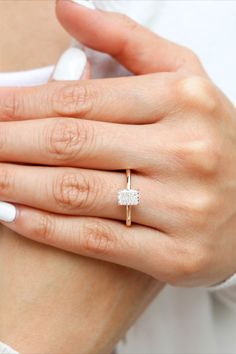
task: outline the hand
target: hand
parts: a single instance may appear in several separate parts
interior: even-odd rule
[[[5,227],[0,226],[0,277],[1,281],[0,302],[0,339],[22,353],[84,353],[111,353],[116,343],[162,287],[162,285],[144,274],[122,267],[69,253],[22,238]],[[60,74],[68,77],[68,73],[64,71]],[[0,215],[2,210],[2,205],[7,205],[0,203]],[[82,78],[89,74],[87,69]],[[23,133],[19,130],[18,137]],[[61,60],[59,67],[63,67]]]
[[[235,108],[219,90],[209,81],[199,61],[192,52],[159,38],[121,15],[93,11],[65,2],[58,2],[58,15],[62,17],[68,15],[69,22],[62,18],[64,25],[86,45],[109,53],[136,74],[150,74],[141,76],[115,79],[88,81],[81,83],[54,83],[47,86],[22,90],[1,90],[1,117],[8,119],[20,119],[26,116],[30,119],[48,117],[48,119],[27,122],[1,123],[2,146],[0,158],[8,161],[53,165],[62,167],[38,167],[3,164],[1,178],[3,200],[19,203],[17,218],[7,226],[27,237],[80,254],[124,265],[144,272],[162,281],[182,286],[210,285],[221,281],[235,272],[236,226],[235,206],[236,184],[236,137]],[[124,209],[116,205],[116,191],[126,186],[124,173],[115,171],[128,168],[133,170],[132,185],[141,190],[141,205],[133,210],[133,222],[137,224],[130,228],[124,227]],[[7,109],[3,107],[4,97],[10,100]],[[73,117],[53,120],[54,116]],[[19,129],[22,133],[19,142],[17,138]],[[96,31],[96,41],[93,35]]]
[[[36,354],[40,353],[49,354],[55,353],[62,354],[68,353],[72,354],[111,353],[115,345],[145,308],[162,286],[151,278],[141,273],[122,267],[82,257],[31,241],[25,238],[20,238],[5,228],[1,227],[0,242],[0,277],[1,281],[0,304],[1,319],[0,324],[0,336],[2,341],[8,344],[21,353],[27,353]]]

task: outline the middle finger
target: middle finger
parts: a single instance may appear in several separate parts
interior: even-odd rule
[[[81,120],[70,118],[64,118],[13,122],[4,122],[0,123],[0,161],[7,162],[16,162],[23,163],[87,168],[111,170],[118,170],[128,168],[135,169],[143,165],[146,161],[139,152],[143,150],[143,145],[149,141],[150,137],[150,129],[146,126],[142,126],[128,125]]]

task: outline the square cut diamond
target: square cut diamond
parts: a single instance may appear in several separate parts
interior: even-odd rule
[[[134,206],[139,204],[140,194],[141,193],[137,190],[130,189],[125,189],[120,191],[119,190],[118,197],[118,204],[124,206]]]

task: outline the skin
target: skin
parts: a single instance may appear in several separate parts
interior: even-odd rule
[[[9,0],[5,1],[0,1],[0,22],[1,26],[0,47],[1,50],[0,63],[1,72],[17,71],[33,69],[37,67],[45,66],[53,64],[57,61],[62,52],[69,46],[70,40],[69,35],[65,32],[56,19],[55,14],[55,5],[54,1],[20,0]]]
[[[0,309],[1,316],[0,327],[1,341],[10,345],[21,353],[42,353],[46,354],[59,353],[81,354],[102,353],[111,353],[116,343],[149,303],[161,287],[149,277],[122,267],[113,265],[80,257],[42,245],[23,239],[16,239],[15,234],[1,232],[0,243],[0,274],[1,278]]]
[[[1,225],[0,236],[0,277],[1,281],[0,302],[1,319],[0,324],[0,337],[2,341],[10,345],[22,353],[59,353],[84,353],[110,353],[114,346],[162,287],[162,284],[150,277],[133,270],[69,253],[49,246],[40,244],[21,237],[10,230]],[[20,1],[14,1],[14,6],[17,6],[18,20],[12,16],[14,9],[12,1],[1,3],[0,22],[6,31],[0,33],[0,50],[3,51],[5,38],[8,38],[8,51],[4,60],[1,55],[1,70],[21,70],[52,63],[65,45],[65,38],[53,16],[54,7],[53,2],[43,1],[38,2]],[[43,29],[38,32],[37,48],[35,42],[26,37],[25,27],[30,31],[30,26]],[[21,18],[22,24],[27,23],[24,28],[21,24],[22,31],[11,32],[11,26],[4,25],[10,18],[12,25]],[[17,55],[11,56],[17,41],[27,43],[27,47],[16,48]],[[55,29],[50,40],[50,46],[53,40],[53,50],[48,50],[48,33]],[[35,56],[27,56],[28,50],[34,50]],[[49,54],[47,63],[43,57],[42,52]],[[27,21],[28,16],[34,19],[32,23]],[[19,141],[22,131],[16,134]],[[33,13],[37,7],[37,16]],[[1,189],[5,188],[1,182]]]
[[[2,164],[4,187],[2,194],[5,200],[18,203],[18,214],[16,220],[8,226],[26,237],[73,252],[127,266],[146,273],[161,281],[180,286],[208,286],[223,281],[235,272],[236,229],[236,133],[235,108],[224,95],[209,79],[197,57],[189,50],[160,38],[122,15],[91,10],[61,0],[57,4],[57,14],[65,28],[87,46],[110,54],[138,76],[124,78],[86,81],[79,83],[55,83],[43,87],[21,90],[1,90],[1,116],[7,120],[36,119],[29,122],[1,123],[3,146],[2,158],[8,161],[45,164],[45,160],[52,167],[25,167]],[[133,187],[141,190],[141,205],[133,210],[133,228],[127,228],[124,224],[124,208],[116,206],[116,190],[125,186],[125,174],[118,171],[131,168],[133,172]],[[19,145],[15,138],[17,131],[22,131],[22,140]],[[8,106],[4,105],[4,98],[8,98]],[[34,190],[41,190],[39,195],[35,196]],[[47,180],[43,177],[47,168]],[[26,168],[30,179],[25,177]],[[62,117],[58,121],[53,117]]]

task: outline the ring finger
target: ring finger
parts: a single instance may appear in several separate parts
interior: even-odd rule
[[[120,220],[124,220],[126,216],[124,207],[119,206],[117,202],[117,194],[119,190],[126,188],[126,178],[124,172],[110,172],[70,168],[56,167],[58,168],[44,167],[24,166],[8,164],[1,164],[0,175],[0,199],[7,201],[30,206],[39,209],[61,214],[91,216]],[[160,182],[152,181],[146,177],[133,173],[132,178],[132,188],[140,190],[141,194],[141,202],[139,206],[132,207],[132,221],[141,224],[157,228],[163,230],[165,225],[169,224],[170,216],[163,203],[167,197],[166,192]],[[158,195],[158,203],[157,201],[156,195]]]

